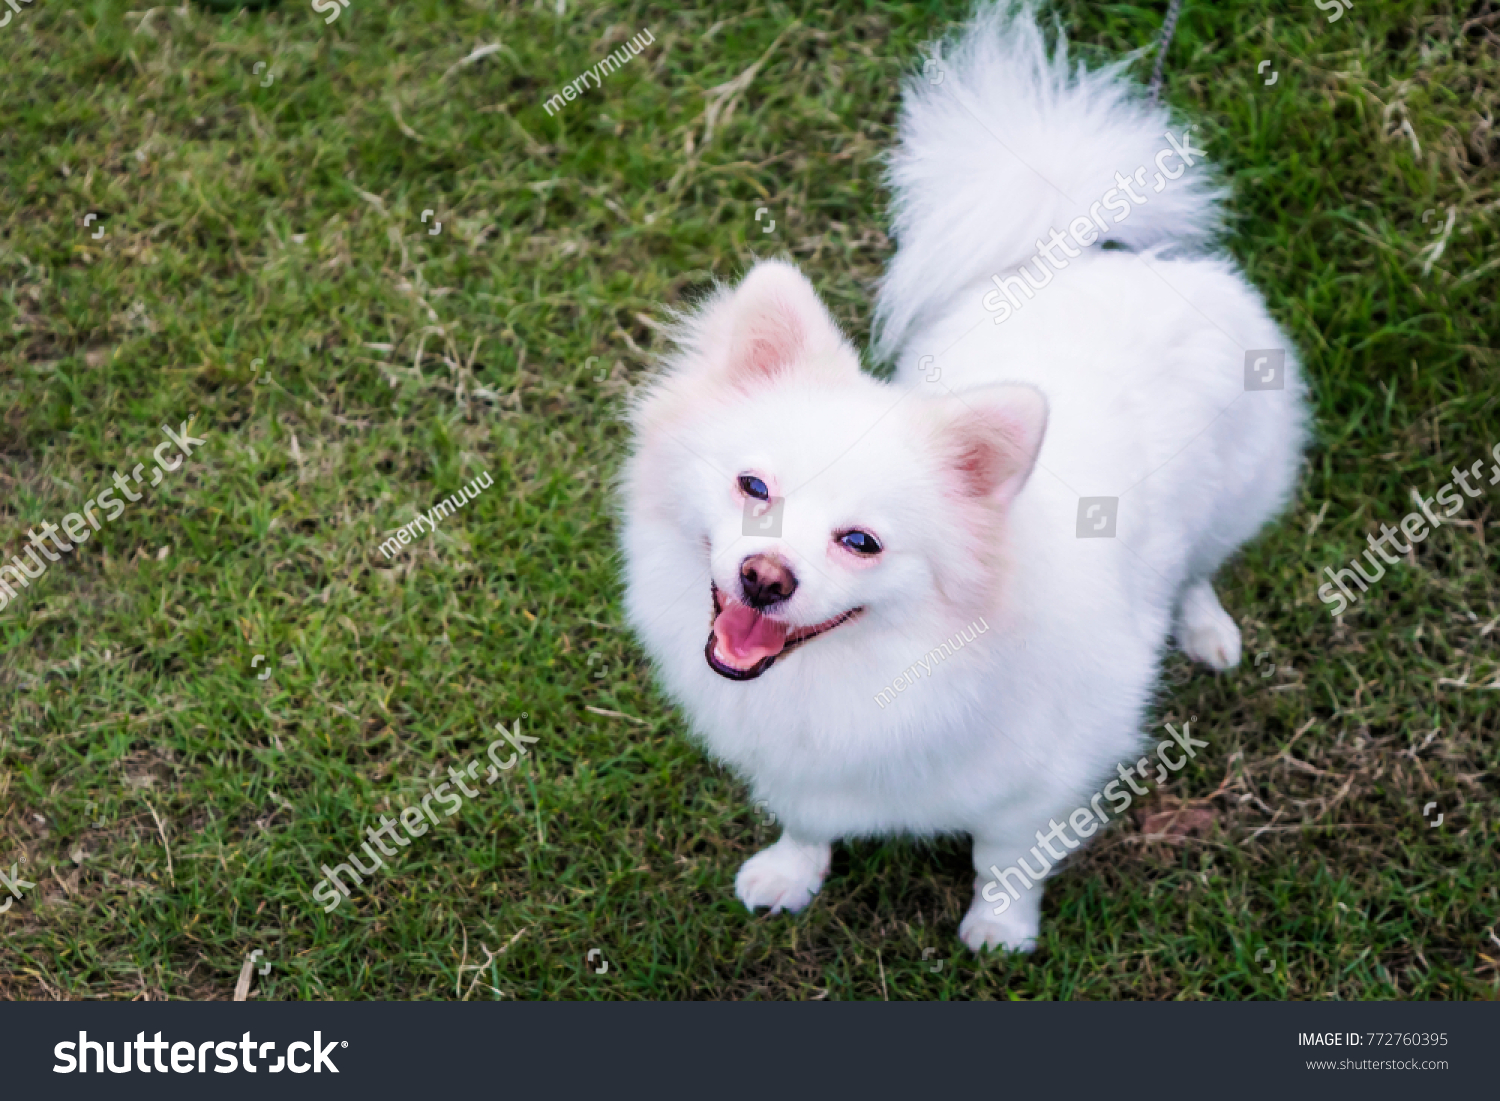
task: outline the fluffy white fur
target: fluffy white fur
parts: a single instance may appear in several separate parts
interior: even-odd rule
[[[1040,887],[998,916],[977,894],[992,873],[1030,855],[1038,831],[1085,805],[1120,761],[1134,759],[1168,639],[1219,671],[1239,661],[1240,635],[1209,585],[1215,569],[1288,501],[1304,436],[1304,396],[1291,346],[1230,258],[1202,253],[1218,223],[1218,187],[1202,163],[1138,208],[1113,236],[1131,251],[1088,248],[1001,326],[983,306],[993,275],[1011,272],[1125,174],[1152,161],[1174,123],[1113,69],[1071,70],[1061,44],[1050,58],[1030,7],[985,10],[942,62],[944,82],[909,85],[892,172],[899,249],[878,297],[883,347],[897,362],[892,384],[870,378],[802,275],[784,262],[762,263],[682,323],[676,351],[634,409],[635,449],[624,478],[628,618],[707,748],[745,777],[786,828],[780,840],[742,865],[735,889],[746,906],[798,910],[821,888],[833,841],[860,835],[970,833],[977,897],[959,931],[970,947],[1032,948],[1039,928]],[[863,614],[781,656],[757,679],[730,681],[709,667],[704,651],[714,613],[710,585],[737,597],[741,563],[758,553],[777,555],[798,578],[792,598],[765,613],[793,627],[817,624],[857,606]],[[742,474],[760,476],[785,503],[781,536],[742,535]],[[917,660],[982,617],[988,628],[883,708],[874,697]],[[1245,349],[1287,348],[1287,389],[1245,392]],[[1119,496],[1117,538],[1077,538],[1079,496]],[[884,551],[861,560],[836,542],[851,527],[876,535]]]

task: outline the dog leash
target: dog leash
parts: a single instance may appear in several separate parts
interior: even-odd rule
[[[1157,56],[1152,77],[1149,84],[1150,102],[1154,105],[1158,100],[1162,81],[1165,58],[1182,6],[1183,0],[1171,0],[1165,21],[1160,36]]]

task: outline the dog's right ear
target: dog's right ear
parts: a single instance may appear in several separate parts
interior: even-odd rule
[[[733,383],[742,384],[771,380],[784,375],[814,373],[834,378],[858,370],[858,359],[823,306],[810,282],[792,264],[776,260],[759,262],[728,296],[713,306],[709,325],[726,374]]]

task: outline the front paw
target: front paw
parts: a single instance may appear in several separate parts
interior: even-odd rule
[[[791,841],[785,836],[775,844],[752,857],[741,866],[735,881],[736,896],[753,912],[757,907],[769,907],[771,915],[783,911],[794,913],[806,907],[820,888],[829,868],[830,847],[826,845],[805,845]]]
[[[1035,909],[1022,905],[1013,905],[999,916],[994,913],[995,906],[976,894],[969,910],[960,925],[959,934],[964,943],[976,953],[989,948],[996,948],[1009,952],[1029,953],[1035,950],[1040,921],[1039,907]]]

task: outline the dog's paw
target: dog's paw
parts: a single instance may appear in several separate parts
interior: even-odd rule
[[[1187,592],[1182,600],[1177,631],[1179,646],[1191,658],[1208,666],[1217,672],[1223,672],[1237,665],[1241,657],[1241,633],[1235,622],[1222,607],[1208,582],[1201,582]]]
[[[1015,907],[1000,915],[994,914],[994,906],[977,895],[960,925],[959,934],[963,942],[976,953],[985,949],[996,948],[1009,952],[1029,953],[1035,950],[1040,924],[1039,915],[1020,912],[1021,908]]]
[[[791,841],[784,836],[777,843],[750,858],[741,866],[735,881],[736,896],[752,911],[759,907],[769,907],[771,915],[781,911],[796,912],[806,907],[820,888],[829,868],[831,849],[829,845],[806,845]]]

